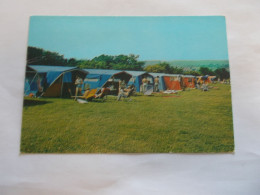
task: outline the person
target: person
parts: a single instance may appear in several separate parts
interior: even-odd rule
[[[83,98],[86,99],[87,99],[88,96],[90,92],[90,88],[91,87],[87,86],[85,91],[83,95]]]
[[[196,77],[194,80],[194,81],[196,89],[200,89],[200,86],[198,81]]]
[[[79,92],[81,91],[82,83],[83,85],[83,80],[78,76],[77,75],[75,82],[76,87],[75,98],[74,100],[76,100]]]
[[[202,90],[204,91],[208,91],[208,86],[204,81],[202,85]]]
[[[119,82],[119,86],[121,89],[125,89],[126,88],[126,84],[124,80]]]
[[[38,97],[40,97],[42,95],[43,91],[43,87],[41,85],[41,79],[38,75],[37,84],[37,86],[38,90],[35,96]]]
[[[109,94],[110,90],[111,89],[105,87],[101,89],[100,93],[95,95],[94,97],[95,99],[102,98]]]
[[[127,98],[128,97],[129,97],[134,90],[134,85],[130,85],[132,86],[128,86],[128,88],[124,89],[120,89],[118,94],[117,101],[120,101],[121,97]]]
[[[145,76],[142,80],[143,92],[144,94],[147,89],[147,87],[148,81],[146,77]]]
[[[157,76],[154,80],[154,91],[157,92],[159,91],[159,76]]]

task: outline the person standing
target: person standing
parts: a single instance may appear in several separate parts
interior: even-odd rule
[[[38,90],[36,94],[36,97],[40,97],[41,96],[43,92],[43,88],[41,84],[42,81],[40,77],[38,76],[37,82],[37,86]]]
[[[146,77],[145,76],[142,80],[143,92],[144,93],[145,93],[147,89],[148,81]]]
[[[82,77],[81,79],[78,75],[76,78],[75,84],[76,86],[75,99],[73,100],[77,100],[78,93],[82,90],[81,89],[83,82]]]
[[[159,91],[159,76],[157,76],[154,80],[154,91],[157,92]]]
[[[196,89],[200,89],[199,83],[197,78],[195,76],[194,82]]]

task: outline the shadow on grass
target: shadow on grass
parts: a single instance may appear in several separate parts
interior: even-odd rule
[[[95,103],[104,103],[108,101],[106,100],[101,100],[97,99],[99,100],[92,100],[88,102]]]
[[[33,99],[31,100],[25,99],[23,105],[23,106],[27,107],[25,106],[32,106],[43,105],[49,103],[53,103],[50,101],[37,100]]]

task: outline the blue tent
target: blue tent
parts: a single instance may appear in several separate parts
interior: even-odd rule
[[[142,80],[145,76],[150,82],[150,84],[153,88],[153,82],[154,80],[152,75],[147,72],[143,71],[125,71],[128,73],[133,76],[131,77],[130,81],[129,79],[128,85],[132,85],[133,84],[135,86],[136,90],[136,92],[140,92],[141,90]]]
[[[168,75],[164,73],[150,73],[148,74],[152,75],[155,79],[158,75],[159,79],[159,90],[161,91],[165,91],[166,90],[166,86],[164,80],[164,78],[163,77]]]
[[[78,76],[84,79],[87,74],[87,72],[74,67],[54,66],[36,65],[28,65],[26,69],[25,88],[24,92],[26,96],[27,95],[31,93],[36,94],[39,90],[40,86],[45,91],[41,94],[44,96],[56,97],[63,96],[64,89],[66,91],[68,87],[72,90],[75,88],[74,83],[76,76]],[[72,92],[71,90],[70,93]]]
[[[119,70],[101,69],[83,69],[83,70],[88,72],[89,73],[84,80],[83,87],[83,91],[88,87],[91,89],[95,89],[104,87],[108,87],[110,84],[110,82],[113,82],[118,83],[119,80],[123,80],[127,83],[131,77],[127,72]],[[117,87],[118,89],[118,86],[114,86]]]

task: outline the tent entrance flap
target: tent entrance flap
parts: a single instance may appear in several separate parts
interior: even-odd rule
[[[113,95],[117,95],[119,91],[119,84],[120,80],[121,82],[124,81],[126,85],[127,84],[131,77],[131,75],[125,72],[122,72],[115,74],[108,79],[107,82],[101,87],[110,88],[110,94]]]
[[[131,78],[132,76],[129,74],[125,72],[119,72],[121,73],[114,74],[112,78],[113,79],[117,80],[115,81],[122,80],[120,81],[125,81],[125,83],[129,83],[128,82]]]
[[[63,76],[61,75],[58,79],[47,88],[43,95],[45,97],[59,97],[61,95],[61,91],[62,83]]]

